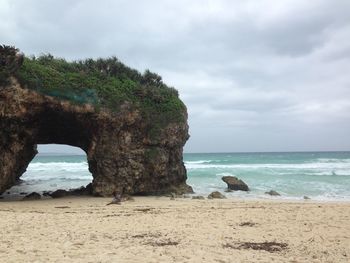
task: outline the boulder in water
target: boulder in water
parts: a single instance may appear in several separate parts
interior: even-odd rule
[[[235,190],[245,191],[249,191],[249,189],[248,185],[241,180],[234,176],[223,176],[222,179],[227,185],[228,187],[228,189]]]

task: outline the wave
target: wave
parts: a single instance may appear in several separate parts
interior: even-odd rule
[[[35,163],[30,163],[27,170],[32,171],[56,171],[54,172],[61,171],[75,172],[82,171],[88,171],[88,166],[87,162],[33,162]]]
[[[34,181],[51,181],[49,180],[56,181],[71,181],[88,180],[92,181],[92,175],[89,173],[67,173],[63,174],[57,173],[51,173],[45,172],[37,173],[33,173],[29,171],[29,172],[25,173],[21,178],[27,182]]]
[[[350,163],[350,159],[344,159],[328,158],[319,158],[315,160],[321,163]]]
[[[292,169],[290,170],[299,169],[349,169],[350,172],[350,163],[322,163],[317,162],[313,163],[309,163],[291,164],[237,164],[205,164],[185,163],[186,169],[209,169],[213,168],[224,169],[233,169],[237,168],[244,169]]]
[[[185,164],[197,164],[210,163],[213,161],[211,160],[199,160],[197,161],[185,161]]]

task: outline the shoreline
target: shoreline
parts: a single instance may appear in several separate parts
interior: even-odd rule
[[[279,262],[348,262],[350,257],[350,202],[315,202],[311,200],[296,202],[273,200],[245,200],[227,199],[195,200],[184,198],[171,199],[167,197],[135,197],[134,201],[123,202],[119,205],[106,205],[112,198],[82,196],[28,201],[0,201],[0,257],[10,259],[6,262],[36,261],[45,262],[219,262],[268,262],[274,261]]]
[[[216,200],[230,200],[236,202],[243,202],[247,201],[256,202],[271,202],[294,203],[331,203],[350,204],[350,200],[346,199],[343,200],[339,199],[335,199],[321,200],[309,197],[309,199],[305,199],[301,197],[279,196],[271,196],[267,195],[263,197],[251,196],[237,196],[228,195],[224,192],[220,192],[227,197],[224,199],[213,199]],[[27,202],[30,200],[23,200],[21,199],[32,192],[30,192],[23,194],[18,194],[14,193],[8,194],[4,193],[0,198],[0,203],[23,201]],[[90,195],[69,195],[65,197],[57,198],[53,198],[49,196],[44,196],[43,193],[49,191],[40,191],[36,193],[38,193],[41,195],[41,199],[31,201],[38,201],[42,200],[59,199],[65,198],[66,199],[73,198],[71,199],[80,198],[110,198],[108,197],[101,197]],[[203,200],[213,200],[208,198],[208,194],[203,194],[195,193],[193,194],[185,194],[182,196],[177,196],[176,199],[179,200],[183,199],[186,200],[193,200],[192,197],[195,196],[202,196],[206,199]],[[131,195],[132,197],[137,198],[157,198],[155,199],[164,198],[170,198],[170,196],[162,195]],[[69,190],[74,190],[73,188]]]
[[[225,202],[225,200],[229,201],[238,202],[269,202],[276,203],[274,202],[289,203],[300,203],[302,204],[307,203],[311,204],[313,203],[317,203],[344,204],[350,204],[350,200],[345,199],[345,200],[338,199],[336,200],[332,199],[328,200],[322,200],[310,198],[311,199],[305,199],[297,197],[274,197],[267,196],[265,197],[255,197],[233,196],[226,196],[226,199],[213,199],[218,200]],[[26,195],[9,194],[1,196],[0,200],[0,204],[10,202],[22,202],[37,201],[37,202],[49,200],[54,200],[82,198],[94,198],[101,199],[99,198],[112,199],[109,197],[103,197],[88,195],[84,195],[78,196],[70,195],[63,197],[57,198],[53,198],[49,196],[43,196],[41,193],[41,199],[35,200],[22,200]],[[178,196],[174,200],[191,200],[195,201],[196,200],[191,198],[194,196],[203,196],[205,200],[214,200],[208,198],[207,195],[201,194],[189,194],[184,197]],[[140,195],[133,195],[130,197],[137,198],[153,198],[158,199],[162,198],[171,200],[169,196],[161,195],[148,195],[144,196]]]

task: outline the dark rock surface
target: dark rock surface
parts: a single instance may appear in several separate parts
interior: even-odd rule
[[[40,94],[34,90],[21,86],[15,78],[11,78],[11,83],[0,88],[0,194],[15,184],[26,170],[27,166],[37,153],[37,144],[65,144],[81,148],[86,152],[89,169],[93,176],[92,191],[95,195],[110,196],[114,191],[125,194],[162,194],[172,192],[180,194],[193,191],[186,183],[187,176],[183,160],[183,147],[188,138],[187,112],[183,112],[186,121],[180,122],[172,122],[159,132],[156,138],[149,135],[152,128],[152,123],[146,122],[142,117],[139,111],[126,102],[120,108],[119,112],[112,112],[105,109],[95,109],[91,104],[75,104],[71,102]]]
[[[37,200],[41,199],[41,195],[39,193],[33,192],[29,194],[25,196],[24,196],[22,200]]]
[[[248,185],[241,180],[236,177],[232,176],[226,176],[222,177],[222,179],[227,185],[229,190],[234,190],[249,191],[249,189]]]
[[[273,190],[271,190],[267,192],[264,193],[272,196],[279,196],[281,195],[277,192]]]
[[[93,195],[93,192],[92,183],[91,183],[86,186],[87,187],[81,186],[80,188],[72,189],[68,192],[72,195],[78,196]]]
[[[55,191],[49,194],[47,194],[53,198],[61,198],[67,196],[72,195],[70,191],[65,190],[61,189],[59,189]]]
[[[212,193],[208,195],[208,199],[226,199],[226,196],[217,191],[216,191],[212,192]]]

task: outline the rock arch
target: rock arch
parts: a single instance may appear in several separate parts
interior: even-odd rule
[[[97,195],[110,195],[114,191],[130,194],[158,194],[168,192],[187,192],[192,190],[186,183],[187,176],[182,157],[183,146],[188,138],[188,126],[186,122],[176,123],[171,123],[161,131],[156,140],[150,139],[148,135],[149,124],[144,121],[139,111],[126,102],[121,106],[119,111],[115,113],[103,110],[97,110],[89,104],[77,104],[47,96],[21,86],[13,77],[11,83],[0,88],[0,194],[13,185],[25,171],[29,163],[37,153],[36,145],[53,143],[70,145],[78,147],[86,152],[90,171],[93,176],[93,192]]]

